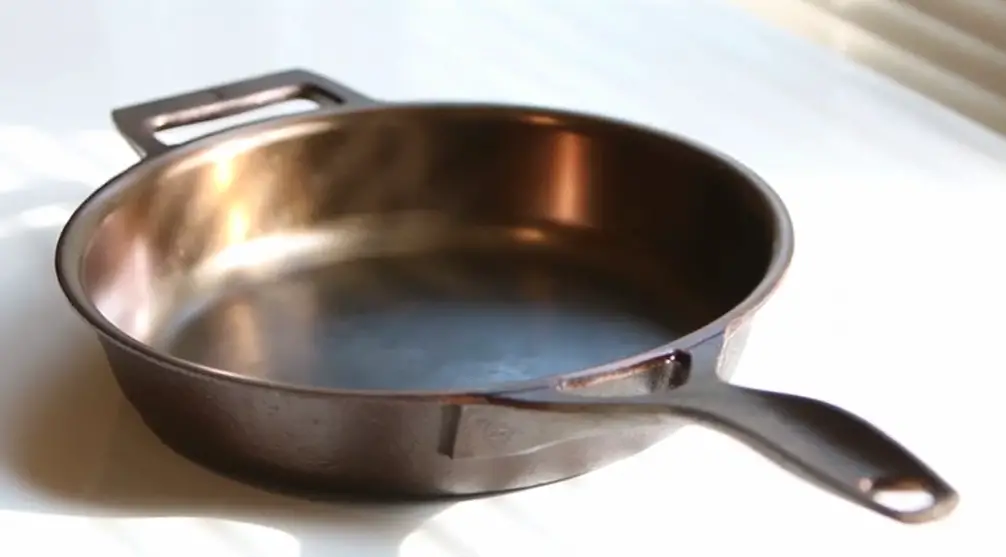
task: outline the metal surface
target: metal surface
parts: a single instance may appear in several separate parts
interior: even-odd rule
[[[778,284],[792,255],[792,234],[786,211],[773,192],[742,167],[686,140],[609,120],[555,111],[480,105],[381,105],[320,76],[293,70],[115,111],[116,126],[147,159],[111,181],[85,201],[67,224],[57,248],[57,274],[76,309],[96,328],[123,391],[155,433],[176,450],[217,470],[269,486],[324,492],[358,490],[428,495],[467,494],[528,487],[577,475],[631,454],[669,434],[683,417],[719,427],[803,475],[870,509],[910,523],[946,514],[957,500],[953,490],[901,447],[861,420],[821,402],[726,385],[746,335],[750,316]],[[259,123],[168,149],[152,132],[304,95],[338,107]],[[877,490],[909,484],[933,496],[923,507],[901,510],[874,500]]]

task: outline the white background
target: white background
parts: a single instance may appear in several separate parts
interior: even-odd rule
[[[225,0],[37,0],[0,6],[0,482],[0,553],[7,555],[103,551],[102,555],[265,555],[277,557],[471,555],[712,555],[739,550],[787,555],[928,554],[1004,555],[1004,543],[992,525],[1003,497],[1003,316],[1006,311],[1006,141],[886,80],[712,0],[423,1]],[[51,253],[59,227],[81,198],[135,158],[113,131],[107,115],[112,107],[290,66],[313,68],[380,99],[478,99],[558,106],[614,115],[694,136],[737,157],[765,177],[786,200],[796,223],[797,253],[789,279],[760,317],[738,374],[742,383],[827,398],[874,421],[909,446],[959,489],[963,500],[956,514],[938,524],[907,526],[876,516],[802,483],[725,437],[692,427],[643,455],[570,482],[496,498],[446,505],[315,505],[269,495],[226,481],[179,458],[159,444],[120,397],[89,329],[72,314],[54,282]]]

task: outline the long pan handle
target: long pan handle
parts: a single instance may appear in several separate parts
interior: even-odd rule
[[[590,397],[552,388],[487,395],[483,404],[562,414],[583,424],[585,432],[600,423],[616,424],[623,428],[633,423],[644,425],[669,417],[680,417],[723,431],[773,460],[784,468],[859,505],[904,523],[920,523],[935,520],[947,515],[955,508],[959,497],[950,486],[904,447],[863,419],[831,404],[800,396],[734,386],[718,380],[703,380],[668,391],[628,397]],[[470,435],[462,431],[452,448],[454,457],[489,456],[491,451],[513,452],[533,450],[535,437],[528,434],[514,435],[514,429],[482,422],[478,434]],[[496,433],[495,445],[485,444],[486,431]],[[898,496],[912,500],[908,506],[897,502]]]

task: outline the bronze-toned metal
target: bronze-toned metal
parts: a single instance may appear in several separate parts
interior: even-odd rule
[[[151,429],[178,453],[223,473],[263,485],[323,493],[361,491],[427,496],[472,494],[529,487],[581,474],[648,447],[688,419],[724,430],[794,471],[865,507],[904,522],[923,522],[949,513],[958,498],[947,484],[898,444],[862,420],[820,401],[728,385],[753,315],[781,280],[794,250],[791,223],[781,200],[760,179],[737,163],[690,140],[614,120],[555,110],[478,104],[380,103],[311,72],[286,71],[114,111],[117,128],[145,158],[94,192],[71,217],[58,242],[55,267],[63,290],[79,314],[96,330],[121,388]],[[301,97],[315,99],[320,110],[237,127],[170,148],[156,139],[154,132]],[[908,486],[928,492],[932,501],[918,508],[895,508],[874,497],[879,490]]]

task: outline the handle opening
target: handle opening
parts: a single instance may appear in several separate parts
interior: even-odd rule
[[[112,116],[117,128],[141,156],[151,156],[168,150],[170,146],[162,142],[158,132],[217,120],[217,131],[221,128],[219,121],[225,118],[249,114],[267,108],[273,109],[297,100],[313,103],[316,108],[322,106],[358,107],[375,104],[375,101],[345,86],[320,75],[304,70],[289,70],[209,87],[114,110]]]
[[[912,523],[927,522],[945,516],[956,506],[957,500],[956,494],[946,492],[933,486],[923,478],[906,478],[886,479],[872,480],[864,479],[861,487],[873,503],[884,509],[885,513],[903,522]]]
[[[322,106],[319,102],[305,98],[293,98],[243,112],[210,120],[175,126],[160,127],[153,132],[154,138],[168,147],[181,144],[191,140],[229,128],[253,123],[271,118],[309,112],[317,110]]]

